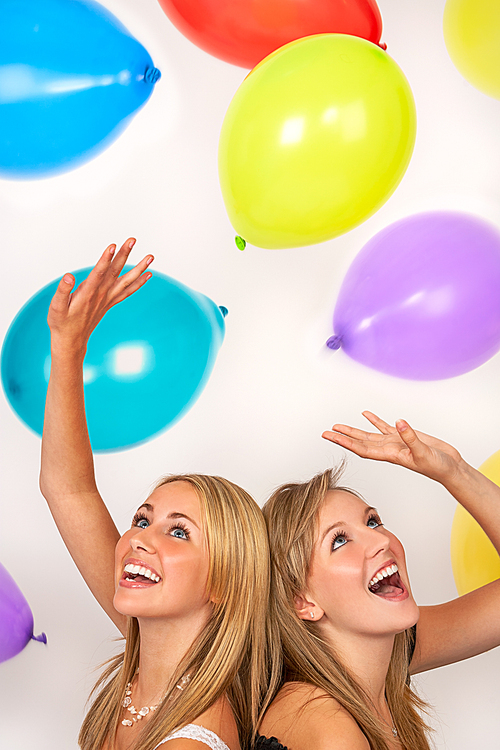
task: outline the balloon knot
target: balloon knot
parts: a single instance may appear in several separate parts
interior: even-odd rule
[[[385,43],[379,42],[378,45],[383,51],[387,50],[387,44]]]
[[[338,335],[334,335],[327,340],[326,345],[329,348],[333,350],[337,350],[341,348],[342,344],[342,336]]]
[[[146,69],[144,76],[144,80],[148,83],[154,84],[160,79],[161,75],[160,70],[154,67],[151,67]]]
[[[224,306],[219,306],[219,309],[224,318],[228,315],[228,309]]]
[[[237,247],[242,252],[245,248],[247,243],[246,242],[242,237],[236,235],[235,239],[235,243]]]
[[[39,636],[32,635],[31,639],[36,641],[41,642],[45,644],[47,643],[47,637],[45,633],[43,631]]]

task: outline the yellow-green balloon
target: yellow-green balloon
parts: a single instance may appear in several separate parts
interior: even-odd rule
[[[303,38],[284,46],[267,57],[247,76],[232,100],[222,127],[219,149],[219,177],[227,212],[236,232],[248,242],[263,248],[287,248],[323,242],[348,231],[368,218],[387,200],[399,183],[410,161],[415,139],[416,119],[413,97],[406,78],[398,66],[381,48],[361,38],[338,34],[325,34]]]
[[[448,52],[453,62],[459,71],[470,83],[483,92],[500,100],[500,0],[448,0],[445,7],[443,21],[443,33]]]
[[[500,577],[500,558],[493,545],[479,525],[465,509],[459,505],[456,510],[452,526],[451,539],[451,558],[453,572],[458,593],[462,595],[478,588]],[[479,470],[489,479],[500,486],[500,450],[483,463]]]

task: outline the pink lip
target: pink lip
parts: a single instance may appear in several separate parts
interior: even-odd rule
[[[134,558],[127,558],[124,562],[124,568],[129,564],[138,565],[146,568],[150,570],[160,578],[160,582],[148,581],[143,581],[127,580],[128,574],[124,570],[118,584],[121,587],[136,589],[145,589],[153,586],[162,581],[162,578],[154,568],[142,560]]]

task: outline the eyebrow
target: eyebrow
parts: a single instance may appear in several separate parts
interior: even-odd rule
[[[173,511],[166,516],[167,519],[177,519],[184,518],[194,524],[199,530],[199,526],[195,520],[190,517],[186,514],[181,512]],[[154,508],[151,504],[146,502],[146,503],[141,504],[137,510],[144,508],[150,512],[154,512]]]
[[[338,521],[329,526],[325,531],[321,538],[321,544],[322,544],[326,536],[333,530],[340,527],[349,525],[344,521]],[[365,509],[363,516],[366,517],[370,511],[374,511],[378,510],[372,506],[370,506]]]

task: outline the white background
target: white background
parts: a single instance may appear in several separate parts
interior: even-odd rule
[[[156,267],[229,308],[226,337],[210,381],[195,406],[176,427],[134,450],[95,457],[99,486],[121,530],[126,530],[132,513],[158,477],[167,472],[193,471],[223,475],[246,487],[262,504],[275,486],[285,481],[305,479],[340,459],[343,453],[319,437],[335,420],[362,425],[361,411],[367,407],[393,422],[398,416],[455,444],[476,467],[500,447],[497,411],[500,355],[462,377],[438,382],[411,382],[383,376],[325,348],[338,289],[353,258],[369,238],[386,225],[420,210],[447,209],[469,211],[500,225],[500,103],[476,90],[461,77],[447,54],[442,35],[443,0],[380,0],[388,52],[406,73],[416,101],[418,120],[417,142],[411,164],[395,194],[373,217],[352,232],[322,245],[288,250],[236,249],[218,185],[217,164],[218,135],[227,106],[247,71],[217,60],[192,45],[170,23],[155,0],[107,0],[103,4],[116,14],[150,53],[163,74],[150,101],[108,151],[80,169],[52,179],[28,182],[0,181],[2,269],[0,276],[0,338],[29,296],[62,273],[92,264],[107,244],[134,235],[139,238],[135,258],[153,252]],[[40,441],[14,416],[1,393],[1,561],[14,576],[35,614],[35,631],[48,633],[48,647],[32,642],[20,655],[0,666],[0,745],[3,750],[68,750],[74,748],[95,666],[111,654],[116,632],[85,587],[63,545],[38,490]],[[367,463],[351,457],[346,480],[365,495],[406,545],[413,590],[420,604],[437,603],[456,596],[449,556],[450,529],[455,503],[439,485],[393,466]],[[499,650],[426,675],[419,682],[432,707],[435,747],[461,750],[497,748],[499,735],[498,686]]]

